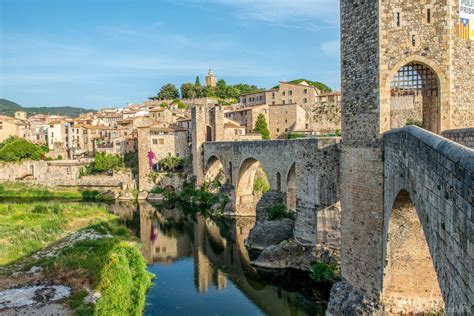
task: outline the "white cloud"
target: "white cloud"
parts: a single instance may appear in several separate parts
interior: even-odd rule
[[[340,54],[340,42],[338,41],[328,41],[330,42],[326,42],[321,45],[321,49],[326,56],[334,57],[338,58]]]

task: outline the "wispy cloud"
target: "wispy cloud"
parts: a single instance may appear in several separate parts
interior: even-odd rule
[[[339,2],[335,0],[177,0],[183,3],[196,4],[212,4],[231,7],[234,11],[235,15],[242,19],[260,21],[282,26],[288,26],[304,28],[310,30],[317,31],[322,28],[335,27],[339,24]]]
[[[330,42],[326,42],[321,45],[321,49],[327,56],[332,57],[339,58],[340,52],[340,41],[328,41]]]

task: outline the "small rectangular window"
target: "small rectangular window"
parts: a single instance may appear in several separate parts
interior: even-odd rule
[[[396,21],[397,27],[400,27],[401,23],[401,16],[400,12],[397,12],[396,15]]]
[[[158,144],[157,139],[153,139],[153,144],[156,145]]]
[[[414,33],[412,36],[412,46],[416,46],[416,36]]]
[[[427,9],[427,23],[431,23],[431,9]]]
[[[292,96],[292,90],[290,90],[289,93],[290,96]]]

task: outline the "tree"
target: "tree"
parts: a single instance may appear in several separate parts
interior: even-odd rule
[[[0,161],[19,161],[24,159],[37,160],[44,159],[46,153],[50,150],[46,146],[34,144],[24,139],[19,138],[15,137],[10,137],[0,144]]]
[[[258,133],[262,135],[262,139],[270,139],[270,133],[268,129],[267,123],[265,117],[263,113],[260,113],[257,118],[257,120],[255,126],[254,132]]]
[[[180,88],[181,91],[181,95],[183,99],[187,99],[196,98],[196,92],[195,85],[194,85],[191,83],[183,83]]]
[[[196,78],[194,88],[196,94],[196,98],[197,96],[198,98],[203,96],[203,92],[202,89],[203,91],[201,84],[200,85],[200,80],[199,76],[196,76]]]
[[[159,94],[158,92],[158,98],[163,100],[168,99],[175,99],[179,98],[179,93],[175,85],[171,84],[172,83],[168,83],[161,87]]]

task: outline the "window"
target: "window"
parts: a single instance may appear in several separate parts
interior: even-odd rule
[[[164,139],[160,139],[158,140],[160,145],[164,144]]]
[[[292,90],[289,90],[289,96],[292,96]]]
[[[179,153],[176,153],[176,157],[179,157],[180,156]]]
[[[416,46],[416,35],[414,34],[412,34],[412,46]]]
[[[283,99],[282,104],[286,104],[286,101],[284,100]]]
[[[275,92],[272,92],[272,99],[275,99]]]
[[[284,90],[282,93],[282,96],[285,96],[286,94],[286,92]]]
[[[306,98],[304,98],[303,101],[303,103],[307,103],[308,99]]]
[[[396,23],[397,27],[400,27],[401,23],[401,16],[400,12],[397,12],[396,15]]]
[[[279,132],[279,128],[277,128],[276,131]]]
[[[153,145],[157,145],[158,142],[157,139],[153,139],[153,141],[152,139]]]
[[[289,104],[292,104],[293,102],[293,100],[291,98],[289,101]]]
[[[285,119],[285,123],[287,123],[287,119]]]
[[[427,11],[427,23],[431,23],[431,9],[428,8]]]
[[[275,105],[275,101],[272,101],[272,105]]]
[[[308,93],[308,89],[304,89],[304,94],[307,94]]]

